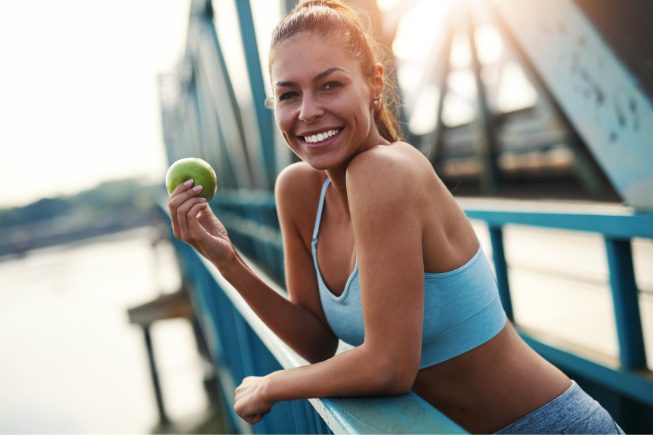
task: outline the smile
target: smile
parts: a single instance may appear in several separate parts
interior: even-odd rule
[[[304,136],[303,138],[306,143],[313,144],[318,144],[327,140],[337,135],[341,132],[341,129],[331,129],[331,130],[308,136]]]

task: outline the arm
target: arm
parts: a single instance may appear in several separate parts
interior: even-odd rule
[[[330,330],[319,318],[322,313],[316,314],[310,304],[302,304],[289,300],[269,287],[249,268],[238,254],[231,243],[225,228],[202,199],[197,197],[198,191],[194,191],[190,186],[181,184],[169,198],[169,207],[175,236],[191,245],[212,262],[226,279],[235,287],[253,310],[276,334],[305,359],[312,362],[327,358],[333,354],[337,345],[337,339]],[[296,276],[292,287],[302,287],[301,291],[295,289],[294,294],[310,292],[311,286],[316,286],[315,279],[311,281],[308,277]],[[292,241],[292,232],[289,236],[284,235],[284,239],[291,239],[283,244],[292,248],[300,242]],[[289,254],[290,258],[297,258],[298,254]],[[312,290],[316,295],[318,290]]]
[[[423,264],[421,244],[422,220],[418,207],[417,177],[410,168],[382,153],[365,152],[350,163],[347,175],[349,201],[358,257],[361,283],[361,297],[365,326],[365,342],[358,347],[317,364],[275,372],[263,378],[247,378],[236,392],[235,410],[248,421],[256,422],[276,401],[312,397],[400,394],[410,391],[419,368],[423,312]]]

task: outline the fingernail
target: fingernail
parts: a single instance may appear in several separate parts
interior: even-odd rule
[[[193,179],[190,179],[188,180],[183,183],[184,185],[184,186],[188,187],[192,185],[193,183]]]
[[[192,191],[197,192],[201,191],[202,190],[202,186],[201,185],[197,185],[192,188]]]

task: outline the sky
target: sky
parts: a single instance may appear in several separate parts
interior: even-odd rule
[[[0,61],[3,67],[0,73],[0,208],[25,205],[41,198],[72,194],[93,187],[102,181],[127,177],[141,177],[149,182],[164,178],[166,164],[161,130],[157,87],[157,74],[172,71],[183,53],[186,37],[190,0],[1,0],[0,5]],[[237,34],[235,12],[229,1],[220,1],[221,37]],[[253,0],[256,25],[274,15],[273,0]],[[236,40],[223,46],[230,59],[237,60],[241,42]],[[272,27],[265,25],[259,37],[262,49],[267,47],[263,33],[269,33]],[[228,66],[245,71],[243,66],[234,61]],[[396,2],[385,0],[379,5],[388,7]]]
[[[92,187],[104,180],[135,176],[151,181],[163,177],[166,165],[160,122],[157,82],[157,74],[172,70],[181,56],[185,42],[190,0],[1,0],[0,5],[0,178],[0,208],[23,205],[43,197],[71,194]]]
[[[0,0],[0,191],[0,208],[25,205],[41,198],[72,194],[93,187],[103,181],[137,176],[149,182],[163,180],[166,163],[161,127],[157,83],[157,74],[172,72],[183,54],[186,40],[190,0]],[[411,128],[417,133],[433,129],[439,91],[433,86],[423,86],[412,92],[428,72],[425,62],[434,48],[423,45],[426,39],[437,46],[448,1],[420,0],[402,17],[393,49],[399,61],[399,78],[410,113]],[[216,11],[216,24],[231,76],[243,78],[246,74],[233,0],[212,0]],[[279,2],[271,0],[252,0],[261,58],[265,62],[270,33],[278,18]],[[458,124],[473,115],[467,101],[445,104],[444,117]],[[474,87],[468,70],[455,71],[458,94],[466,93]],[[489,49],[480,52],[494,53],[501,49],[500,41],[492,43],[493,38],[482,37]],[[399,0],[378,0],[379,6],[388,13]],[[248,93],[247,83],[234,83],[237,93]],[[465,43],[452,53],[464,53]]]

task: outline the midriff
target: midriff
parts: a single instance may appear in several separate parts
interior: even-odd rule
[[[519,336],[511,324],[507,322],[505,328],[491,340],[472,350],[442,363],[420,370],[412,390],[465,429],[473,433],[491,433],[545,404],[563,392],[571,385],[571,381],[565,374],[545,360],[530,348]]]

